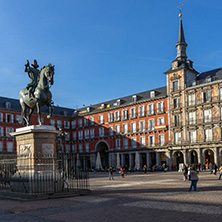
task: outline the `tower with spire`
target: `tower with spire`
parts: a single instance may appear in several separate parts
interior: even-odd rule
[[[169,70],[165,72],[167,79],[167,84],[168,106],[169,133],[169,139],[172,144],[179,144],[183,141],[187,139],[187,131],[185,126],[186,122],[186,95],[185,91],[188,86],[192,85],[192,82],[196,81],[197,76],[198,72],[193,68],[193,62],[188,59],[186,50],[188,45],[185,40],[182,18],[181,8],[180,7],[179,22],[179,27],[178,40],[175,46],[177,51],[176,58],[172,62],[172,64]]]

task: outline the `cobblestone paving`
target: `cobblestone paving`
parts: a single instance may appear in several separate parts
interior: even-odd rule
[[[114,174],[114,180],[108,180],[107,173],[90,173],[90,183],[92,191],[91,195],[56,199],[32,201],[23,201],[6,199],[0,198],[0,221],[44,221],[74,221],[83,222],[87,221],[120,222],[161,221],[177,221],[181,222],[186,221],[217,222],[222,221],[222,181],[218,180],[218,176],[211,175],[207,172],[201,172],[199,176],[198,187],[198,192],[188,191],[190,183],[189,181],[183,181],[181,173],[176,172],[158,173],[137,173],[127,174],[125,178],[121,178],[119,174]]]

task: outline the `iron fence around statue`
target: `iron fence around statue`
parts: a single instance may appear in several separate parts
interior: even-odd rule
[[[14,159],[4,159],[0,160],[0,193],[18,193],[30,195],[48,194],[54,194],[72,192],[77,193],[83,191],[89,191],[89,178],[88,171],[76,166],[77,159],[75,155],[70,155],[60,154],[55,158],[51,156],[32,156],[34,157],[26,156],[21,156]]]

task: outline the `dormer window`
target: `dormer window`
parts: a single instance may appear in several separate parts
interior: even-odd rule
[[[87,107],[87,112],[90,112],[91,111],[91,107]]]
[[[10,102],[6,102],[5,106],[6,104],[6,109],[11,109],[11,103]]]
[[[211,82],[212,78],[211,77],[207,77],[206,79],[206,83],[207,83]]]
[[[193,81],[192,84],[192,86],[196,86],[196,81]]]
[[[155,98],[155,91],[150,91],[150,98]]]
[[[118,106],[121,105],[121,100],[119,99],[118,98],[117,103]]]
[[[132,101],[135,102],[137,101],[137,95],[133,95],[132,97]]]

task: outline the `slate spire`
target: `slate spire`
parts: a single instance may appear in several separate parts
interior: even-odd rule
[[[185,62],[187,58],[186,51],[187,43],[185,42],[185,38],[183,29],[182,18],[182,14],[178,15],[180,16],[179,31],[178,37],[178,41],[176,45],[175,46],[177,49],[177,53],[176,60],[182,61]]]

